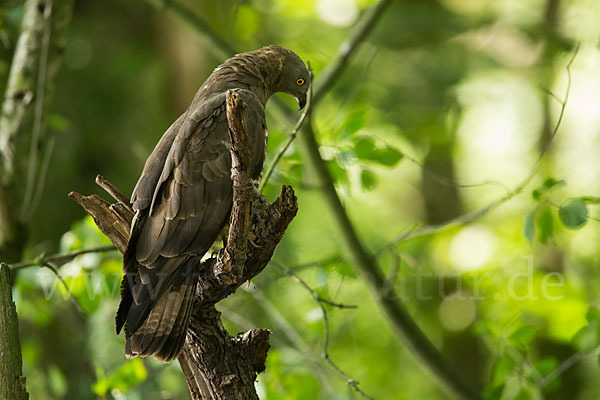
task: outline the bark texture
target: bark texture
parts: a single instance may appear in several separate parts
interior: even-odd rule
[[[248,159],[249,150],[248,135],[241,117],[244,104],[239,95],[233,91],[227,91],[227,113],[231,136],[232,174],[234,199],[227,244],[216,256],[202,263],[198,257],[198,285],[192,318],[183,351],[179,357],[179,361],[185,375],[193,400],[258,399],[254,386],[257,373],[264,371],[269,341],[269,331],[265,329],[255,329],[232,337],[225,330],[214,304],[236,291],[241,284],[252,279],[262,271],[271,258],[288,225],[297,213],[297,202],[293,189],[285,185],[278,199],[273,203],[268,203],[251,182]],[[94,219],[99,228],[106,234],[120,251],[125,252],[133,213],[128,199],[103,178],[97,177],[97,183],[109,193],[118,203],[110,204],[96,195],[86,196],[74,192],[70,194]]]
[[[10,276],[10,269],[7,264],[0,263],[0,399],[26,400],[29,396],[26,390],[25,379],[22,375],[22,359],[18,328],[18,320],[14,303],[12,299]]]

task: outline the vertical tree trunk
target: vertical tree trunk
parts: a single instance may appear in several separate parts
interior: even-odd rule
[[[0,263],[0,399],[25,400],[29,398],[25,385],[25,377],[22,376],[22,365],[21,348],[19,339],[18,324],[18,320],[14,303],[12,299],[10,277],[10,269],[6,264]]]
[[[31,203],[36,186],[38,166],[37,159],[37,152],[43,138],[44,115],[50,100],[55,78],[61,62],[66,40],[66,31],[72,12],[73,0],[27,0],[22,24],[22,28],[15,51],[7,83],[5,96],[0,117],[0,260],[11,262],[19,260],[27,238],[27,225],[32,212]]]

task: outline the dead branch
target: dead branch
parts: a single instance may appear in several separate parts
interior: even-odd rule
[[[227,112],[232,142],[231,152],[232,158],[233,202],[227,246],[215,256],[202,263],[198,262],[198,286],[193,314],[185,345],[179,360],[188,384],[192,399],[258,399],[254,386],[256,374],[264,371],[270,332],[266,329],[255,329],[232,337],[224,329],[221,320],[221,314],[214,308],[217,302],[234,293],[241,284],[252,279],[263,270],[271,258],[288,225],[297,213],[297,201],[292,187],[284,186],[278,199],[273,203],[268,203],[249,179],[248,160],[249,145],[243,119],[244,102],[238,93],[230,90],[227,94]],[[131,222],[134,213],[127,199],[121,192],[101,176],[95,181],[118,202],[111,204],[95,195],[85,196],[75,192],[68,194],[91,215],[98,226],[122,253],[126,250]],[[252,238],[253,246],[248,246],[248,239]]]

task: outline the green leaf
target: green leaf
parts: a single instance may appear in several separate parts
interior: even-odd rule
[[[509,376],[517,367],[516,363],[513,358],[505,354],[501,358],[497,360],[493,367],[492,371],[491,386],[499,386],[504,384]]]
[[[366,120],[366,112],[356,112],[349,115],[346,120],[342,129],[342,137],[345,138],[350,136],[354,134],[364,127]]]
[[[598,330],[596,326],[586,325],[579,330],[573,337],[572,342],[577,348],[579,350],[584,352],[589,351],[597,347],[600,343],[598,335]]]
[[[49,386],[51,391],[55,398],[62,398],[67,393],[68,383],[65,376],[61,370],[55,365],[50,365],[48,368],[48,376]]]
[[[372,138],[361,136],[355,143],[354,147],[354,151],[357,157],[358,158],[364,160],[371,160],[372,155],[375,149],[375,144]]]
[[[377,149],[374,151],[372,160],[377,162],[383,165],[391,167],[398,163],[403,157],[402,153],[395,149],[391,147],[387,147],[385,148]]]
[[[590,196],[582,196],[581,199],[582,199],[588,204],[593,204],[591,205],[600,204],[600,197]]]
[[[345,170],[339,164],[336,160],[329,160],[331,161],[327,161],[327,164],[330,172],[334,181],[334,183],[347,182],[347,174]]]
[[[554,232],[554,217],[551,210],[547,206],[542,213],[541,213],[537,219],[536,224],[539,231],[539,234],[538,238],[541,243],[546,244],[549,238],[553,236]]]
[[[525,222],[524,231],[524,235],[528,240],[531,243],[533,239],[535,231],[534,220],[535,210],[533,210],[526,215]]]
[[[562,186],[566,185],[566,181],[561,179],[562,180],[557,180],[554,178],[547,178],[542,185],[544,189],[548,190],[557,186]]]
[[[559,364],[558,360],[554,357],[546,357],[535,362],[534,367],[542,377],[548,376],[551,373],[557,368]],[[560,375],[558,375],[550,381],[543,389],[547,391],[551,391],[557,389],[560,385]]]
[[[589,307],[588,311],[586,313],[586,319],[589,324],[592,325],[600,327],[600,309],[599,309],[595,307]]]
[[[518,393],[513,399],[514,400],[531,400],[535,399],[534,393],[531,390],[524,387]]]
[[[339,261],[335,261],[331,263],[328,264],[327,267],[330,268],[338,273],[342,276],[352,278],[354,279],[358,277],[357,276],[354,270],[352,265],[345,261],[341,260]]]
[[[524,325],[519,328],[512,333],[509,337],[510,341],[517,346],[526,347],[534,340],[536,335],[537,327],[530,325]]]
[[[370,161],[378,163],[382,165],[391,167],[398,163],[403,158],[403,154],[395,148],[389,146],[381,148],[376,148],[374,140],[368,137],[360,136],[354,146],[354,151],[358,159],[365,161]]]
[[[375,175],[370,171],[364,168],[361,172],[360,178],[361,182],[361,185],[363,189],[369,191],[375,188],[377,184],[377,179]]]
[[[147,372],[140,358],[134,358],[124,364],[107,377],[103,377],[93,384],[92,389],[96,394],[103,396],[113,389],[117,389],[122,393],[124,393],[132,387],[144,381],[147,376]]]
[[[586,224],[588,215],[587,205],[585,201],[581,198],[577,198],[570,200],[565,204],[560,207],[559,211],[559,215],[562,222],[565,226],[571,229],[577,229],[582,227]]]
[[[482,396],[484,400],[499,400],[503,397],[502,396],[505,386],[504,384],[496,386],[486,388],[483,393],[483,396]]]
[[[532,196],[534,200],[539,201],[543,196],[547,192],[554,188],[566,185],[566,180],[558,180],[554,178],[547,178],[539,187],[532,191]]]

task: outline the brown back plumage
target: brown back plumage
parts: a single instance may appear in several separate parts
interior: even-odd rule
[[[264,107],[270,96],[277,91],[291,92],[282,82],[282,78],[291,69],[306,69],[296,54],[279,46],[270,46],[255,51],[238,55],[228,60],[214,71],[197,93],[187,111],[177,119],[165,133],[148,159],[131,198],[136,215],[133,222],[130,240],[124,258],[124,277],[121,290],[122,299],[116,317],[117,333],[125,326],[127,357],[152,355],[164,361],[170,361],[178,355],[183,344],[191,310],[200,259],[210,247],[227,222],[232,204],[231,160],[228,148],[229,137],[224,98],[228,89],[237,89],[246,105],[244,117],[252,145],[251,160],[255,179],[261,174],[267,140]]]

